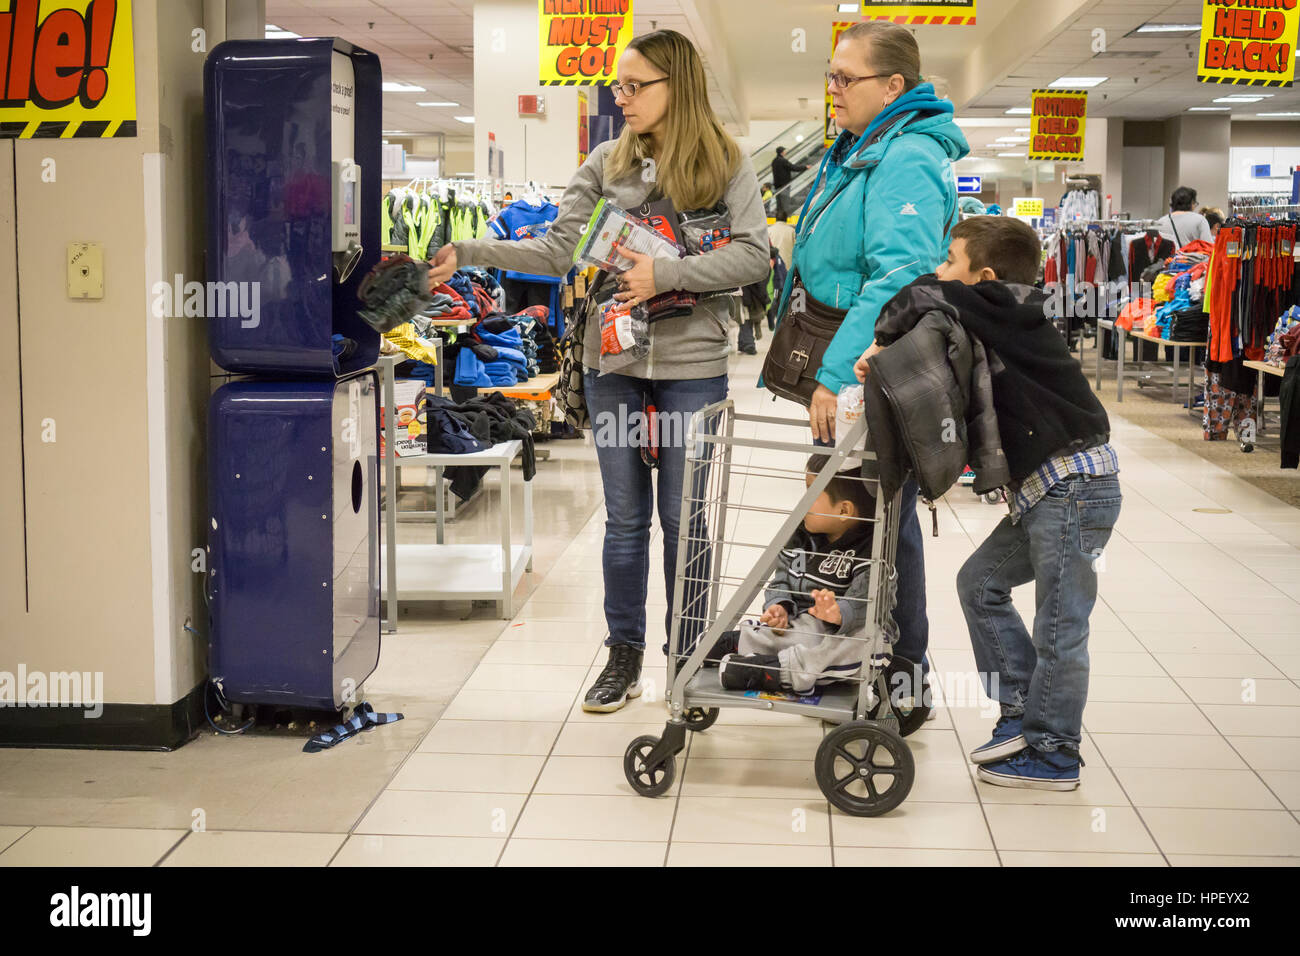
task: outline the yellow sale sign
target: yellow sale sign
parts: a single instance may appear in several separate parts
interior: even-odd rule
[[[1018,218],[1041,218],[1044,213],[1044,202],[1043,198],[1023,197],[1018,197],[1013,199],[1013,207],[1012,216]]]
[[[124,0],[0,0],[0,117],[0,138],[45,138],[120,137],[137,135],[131,2]]]
[[[861,9],[863,20],[888,19],[904,25],[976,25],[976,0],[916,0],[910,3],[898,3],[891,0],[862,0]]]
[[[824,146],[832,146],[838,136],[839,131],[836,125],[833,107],[828,85],[824,91]],[[833,22],[832,27],[831,54],[833,56],[841,34],[855,23],[850,22]]]
[[[608,85],[616,80],[617,60],[632,38],[633,0],[539,0],[539,41],[540,45],[539,80],[541,85],[561,86]]]
[[[1031,139],[1028,154],[1029,160],[1062,161],[1083,161],[1084,153],[1088,95],[1086,90],[1045,89],[1032,91]]]
[[[1204,0],[1197,78],[1200,82],[1272,87],[1290,87],[1294,82],[1297,38],[1300,33],[1300,3],[1295,0]]]

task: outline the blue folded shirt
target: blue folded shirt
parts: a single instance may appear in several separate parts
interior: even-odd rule
[[[489,376],[484,364],[469,348],[461,348],[457,359],[456,372],[453,380],[456,385],[464,387],[486,387],[496,384]]]

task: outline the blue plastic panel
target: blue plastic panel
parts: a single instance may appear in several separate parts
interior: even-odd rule
[[[228,699],[240,702],[326,708],[339,708],[375,668],[379,655],[378,386],[373,372],[340,381],[231,382],[214,392],[209,409],[209,518],[210,670]]]
[[[257,283],[259,309],[255,321],[224,307],[225,316],[209,314],[209,343],[213,361],[230,372],[339,377],[373,366],[378,354],[379,334],[357,317],[356,287],[380,257],[382,78],[378,57],[337,38],[308,39],[227,41],[212,49],[205,64],[208,209],[207,280],[211,283]],[[362,255],[346,282],[336,283],[331,245],[331,160],[335,158],[331,135],[331,73],[335,51],[350,58],[353,74],[354,132],[350,158],[361,166],[360,202]],[[331,345],[335,332],[355,341],[358,347],[348,359],[336,362]]]

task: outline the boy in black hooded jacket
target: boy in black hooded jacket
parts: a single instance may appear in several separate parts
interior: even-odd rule
[[[883,309],[874,344],[857,364],[858,377],[864,381],[873,355],[907,332],[929,311],[941,310],[982,342],[989,356],[998,429],[1012,480],[1006,487],[1011,512],[965,563],[956,582],[986,692],[1001,703],[1002,715],[990,741],[971,752],[981,780],[997,785],[1067,791],[1078,787],[1082,714],[1088,688],[1088,620],[1098,594],[1095,563],[1109,539],[1121,506],[1117,455],[1109,443],[1109,419],[1052,321],[1048,298],[1033,287],[1042,253],[1037,235],[1020,221],[1002,217],[974,217],[954,226],[948,258],[933,276],[921,277]],[[1031,636],[1011,600],[1012,588],[1034,581],[1038,606]]]

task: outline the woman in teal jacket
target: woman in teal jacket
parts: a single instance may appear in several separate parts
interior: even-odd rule
[[[953,103],[937,97],[931,84],[921,82],[920,52],[910,30],[888,21],[866,21],[842,33],[827,77],[841,135],[826,155],[799,220],[792,259],[779,314],[784,314],[796,272],[812,299],[847,312],[815,376],[819,384],[810,407],[810,423],[815,437],[824,443],[833,440],[838,393],[843,386],[857,383],[854,366],[873,343],[876,319],[885,303],[917,277],[933,272],[947,255],[948,231],[957,219],[957,193],[952,163],[969,153],[968,143],[953,119]],[[894,651],[914,662],[923,662],[928,643],[922,538],[914,504],[918,492],[914,481],[903,487],[904,509],[896,560],[900,586],[895,616],[901,634]]]

